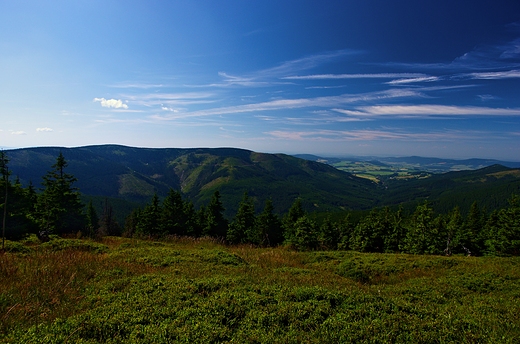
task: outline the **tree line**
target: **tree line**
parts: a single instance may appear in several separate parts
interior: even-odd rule
[[[300,250],[354,250],[362,252],[398,252],[416,254],[520,255],[520,198],[516,195],[511,196],[508,207],[488,213],[475,202],[467,215],[463,215],[457,206],[447,214],[436,214],[428,202],[420,203],[412,213],[406,213],[402,208],[394,209],[387,207],[373,209],[355,222],[348,212],[341,221],[333,221],[329,216],[319,222],[314,215],[305,211],[299,198],[294,201],[288,212],[282,215],[275,214],[272,202],[268,198],[261,213],[255,213],[254,200],[246,192],[238,205],[236,213],[231,221],[225,218],[219,191],[215,192],[208,204],[196,209],[191,201],[183,198],[179,191],[171,189],[162,201],[156,193],[145,207],[135,209],[127,218],[122,228],[115,220],[112,208],[106,200],[100,217],[90,202],[86,207],[80,200],[80,193],[73,185],[76,179],[65,171],[67,164],[61,152],[49,172],[43,177],[42,188],[38,193],[30,183],[25,189],[17,178],[13,183],[9,179],[8,160],[4,152],[0,152],[0,172],[2,176],[0,187],[4,194],[3,211],[3,237],[16,240],[28,234],[45,232],[60,235],[78,233],[92,237],[108,235],[120,235],[134,237],[190,236],[195,237],[208,236],[222,239],[231,244],[249,244],[257,246],[270,246],[285,245]]]

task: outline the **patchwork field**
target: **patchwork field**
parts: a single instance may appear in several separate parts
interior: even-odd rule
[[[346,251],[296,252],[281,248],[229,247],[209,239],[174,238],[165,242],[108,237],[99,242],[74,239],[56,239],[41,245],[33,237],[23,243],[7,242],[8,252],[0,256],[0,343],[171,343],[180,342],[203,343],[303,343],[515,343],[520,336],[520,258],[510,258],[417,256],[400,254],[365,254]]]

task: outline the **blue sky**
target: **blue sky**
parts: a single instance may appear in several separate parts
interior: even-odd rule
[[[399,156],[416,155],[449,158],[491,158],[520,161],[520,1],[395,0],[323,1],[194,1],[0,1],[0,147],[77,146],[112,143],[143,147],[238,147],[262,152],[307,153],[330,156],[374,155],[379,156]]]

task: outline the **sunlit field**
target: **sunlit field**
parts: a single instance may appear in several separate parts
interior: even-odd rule
[[[346,343],[406,342],[414,343],[515,343],[520,336],[520,258],[454,257],[390,254],[367,254],[345,251],[297,252],[281,248],[230,247],[210,239],[172,238],[162,241],[143,240],[108,237],[100,241],[57,238],[42,245],[32,238],[23,243],[7,242],[8,252],[0,256],[0,343],[163,343],[182,342],[202,343],[221,342],[252,343]]]

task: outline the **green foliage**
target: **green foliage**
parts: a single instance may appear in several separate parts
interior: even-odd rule
[[[225,210],[222,203],[220,199],[220,194],[218,190],[216,190],[209,204],[206,209],[205,214],[205,226],[203,229],[203,234],[206,235],[216,237],[220,237],[225,238],[228,227],[228,221],[225,219],[223,214]]]
[[[72,248],[64,251],[34,250],[24,255],[0,255],[0,312],[3,316],[0,326],[0,343],[170,343],[174,342],[305,343],[515,343],[520,334],[520,319],[517,310],[520,306],[520,262],[517,257],[510,258],[438,257],[396,254],[370,254],[340,251],[318,252],[293,252],[281,248],[273,249],[231,248],[201,240],[164,242],[155,242],[130,239],[108,238],[106,254],[101,255]]]
[[[56,238],[40,245],[41,248],[48,249],[52,251],[61,251],[66,250],[83,251],[97,253],[105,253],[109,250],[107,246],[93,241],[88,240],[72,239],[66,239]]]
[[[80,200],[79,193],[72,185],[77,179],[70,174],[65,173],[65,169],[68,165],[61,151],[55,163],[51,169],[43,178],[42,184],[44,188],[42,193],[38,196],[38,200],[36,204],[36,218],[39,224],[40,228],[44,229],[51,233],[59,234],[72,233],[76,232],[85,228],[85,215],[82,213],[83,205]]]
[[[274,212],[274,208],[271,199],[267,199],[263,210],[261,214],[257,217],[256,225],[259,236],[259,244],[262,246],[275,246],[282,243],[283,239],[282,228],[282,224],[278,216]]]
[[[229,225],[226,238],[231,244],[247,243],[260,244],[262,240],[262,236],[257,229],[257,222],[253,200],[245,193],[242,200],[239,205],[238,210],[234,219]]]

